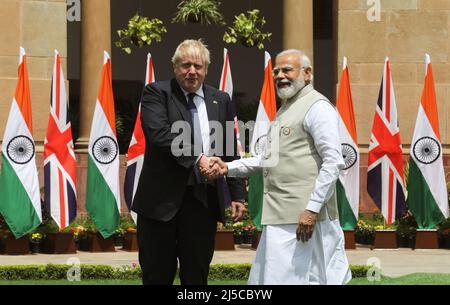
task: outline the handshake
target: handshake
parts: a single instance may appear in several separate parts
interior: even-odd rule
[[[228,167],[227,164],[218,157],[208,157],[204,154],[199,160],[197,165],[202,175],[209,180],[213,180],[223,176],[227,175],[228,171]]]

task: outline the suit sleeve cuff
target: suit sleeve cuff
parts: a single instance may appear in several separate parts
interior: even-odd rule
[[[320,213],[321,210],[323,206],[323,204],[318,202],[310,201],[309,202],[306,208],[308,210],[316,213]]]

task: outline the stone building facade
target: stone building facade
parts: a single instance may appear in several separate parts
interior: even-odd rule
[[[408,154],[424,80],[424,53],[430,53],[435,75],[441,134],[444,148],[446,167],[449,167],[450,115],[450,0],[349,0],[329,1],[333,16],[331,26],[334,42],[326,45],[315,38],[314,7],[319,1],[307,0],[282,0],[283,20],[268,20],[282,24],[282,48],[301,48],[315,60],[316,66],[331,57],[334,64],[331,69],[335,78],[332,85],[336,85],[341,71],[342,57],[347,55],[354,102],[358,135],[361,152],[361,212],[374,212],[374,207],[365,190],[367,163],[367,151],[385,56],[390,56],[397,102],[401,135],[406,161]],[[39,176],[43,186],[42,158],[43,144],[47,125],[54,49],[59,49],[66,75],[68,50],[67,23],[68,4],[76,1],[54,0],[0,0],[0,142],[3,134],[16,84],[19,46],[23,46],[27,51],[33,114],[34,136],[37,144]],[[93,111],[97,94],[103,50],[111,51],[111,0],[85,0],[80,2],[81,19],[80,46],[80,66],[79,131],[76,147],[78,156],[78,199],[79,211],[84,212],[86,169],[86,151]],[[123,180],[125,157],[121,155]],[[315,82],[320,83],[320,74]],[[122,199],[123,210],[127,210]]]

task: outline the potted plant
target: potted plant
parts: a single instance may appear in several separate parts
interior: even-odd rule
[[[397,242],[399,247],[403,247],[415,249],[415,239],[417,227],[417,223],[411,213],[407,212],[405,216],[398,220],[397,233]]]
[[[187,22],[196,23],[200,23],[206,25],[212,24],[213,23],[219,25],[225,25],[224,19],[222,15],[219,10],[220,2],[216,0],[184,0],[179,3],[177,7],[178,10],[175,16],[172,20],[172,23],[179,22],[186,24]]]
[[[379,212],[374,214],[372,218],[372,224],[375,230],[375,234],[372,249],[394,249],[398,248],[397,241],[397,222],[390,224],[386,223],[383,215]]]
[[[243,231],[243,243],[246,244],[252,244],[254,235],[255,235],[256,227],[252,222],[249,222],[248,224],[244,226]]]
[[[223,39],[226,43],[237,43],[238,41],[243,45],[247,47],[258,47],[258,49],[264,49],[264,40],[270,40],[272,33],[268,32],[263,32],[262,29],[266,22],[265,17],[259,17],[260,10],[255,9],[250,11],[247,11],[247,15],[242,13],[237,16],[235,16],[235,20],[232,27],[228,27],[228,31],[225,32]]]
[[[41,244],[43,237],[43,235],[42,234],[38,232],[35,232],[31,234],[30,241],[30,249],[31,253],[40,253]]]
[[[440,242],[439,243],[442,248],[450,249],[450,218],[447,219],[438,226],[438,234]]]
[[[105,239],[98,231],[95,225],[89,216],[85,215],[86,216],[81,216],[77,222],[77,224],[82,226],[83,230],[78,232],[79,245],[79,249],[83,251],[96,252],[115,252],[114,239],[113,235]]]
[[[122,247],[123,245],[125,230],[119,227],[115,232],[114,235],[114,243],[116,247]]]
[[[128,54],[131,54],[131,48],[129,44],[139,47],[150,45],[154,41],[160,42],[162,34],[166,33],[167,31],[162,21],[156,18],[150,20],[146,17],[141,16],[137,14],[131,18],[128,23],[128,27],[117,31],[118,37],[119,35],[119,40],[115,42],[116,47],[120,48]]]
[[[122,250],[129,251],[138,251],[137,234],[136,224],[135,224],[133,220],[129,214],[126,214],[121,217],[120,231],[121,229],[124,233],[123,234],[123,245]]]
[[[360,219],[357,224],[355,230],[355,242],[359,244],[368,245],[372,245],[374,240],[375,234],[375,230],[372,225],[368,223],[364,220]]]
[[[217,223],[217,227],[215,239],[215,250],[235,250],[234,235],[233,228],[232,211],[230,207],[225,210],[225,220],[226,220],[225,224],[221,223]]]
[[[244,225],[242,221],[238,221],[232,225],[233,231],[234,243],[237,244],[242,244],[243,242],[243,231]]]

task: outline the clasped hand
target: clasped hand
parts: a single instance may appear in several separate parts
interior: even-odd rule
[[[205,177],[209,180],[213,180],[226,175],[228,172],[228,168],[225,162],[224,162],[218,157],[208,157],[204,155],[203,155],[198,162],[198,167],[202,175]]]

